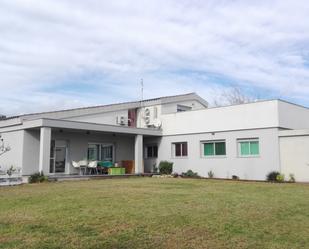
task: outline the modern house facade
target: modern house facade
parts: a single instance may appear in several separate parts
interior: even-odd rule
[[[287,175],[293,173],[298,181],[309,181],[309,109],[304,107],[280,100],[271,100],[231,106],[212,108],[208,108],[208,103],[195,93],[117,104],[24,115],[2,119],[0,123],[0,132],[3,138],[10,146],[11,150],[0,157],[0,165],[6,167],[11,165],[21,168],[25,177],[41,170],[47,175],[68,174],[77,174],[78,170],[72,166],[72,161],[91,160],[110,161],[120,164],[125,161],[134,161],[134,173],[150,173],[161,161],[166,160],[174,162],[174,172],[179,173],[184,172],[190,169],[205,177],[211,170],[217,178],[231,178],[234,174],[241,179],[256,180],[264,180],[267,173],[274,170],[279,171]]]

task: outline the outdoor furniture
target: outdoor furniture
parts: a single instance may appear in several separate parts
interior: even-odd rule
[[[74,161],[72,161],[72,165],[74,168],[79,170],[79,174],[81,175],[82,171],[81,173],[81,168],[78,162]]]
[[[97,163],[99,162],[95,161],[90,161],[88,164],[87,168],[89,169],[89,173],[91,174],[93,172],[97,174],[98,174]]]
[[[109,161],[98,161],[97,164],[98,167],[97,167],[100,172],[100,173],[105,174],[109,173],[108,172],[108,168],[112,167],[114,166],[113,162]]]
[[[108,174],[111,175],[124,175],[125,173],[125,168],[121,167],[112,167],[108,168]]]
[[[88,173],[87,172],[88,160],[82,160],[78,162],[78,163],[80,167],[81,173],[82,171],[84,175]]]
[[[135,165],[134,160],[124,160],[121,162],[122,168],[123,166],[126,170],[126,174],[134,174],[135,172]]]

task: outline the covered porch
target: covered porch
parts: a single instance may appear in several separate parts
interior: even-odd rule
[[[112,125],[106,125],[82,122],[50,119],[41,119],[26,122],[29,127],[25,131],[24,140],[25,146],[22,175],[30,175],[36,172],[42,172],[46,175],[50,176],[69,175],[94,175],[118,172],[117,174],[141,174],[145,173],[144,155],[144,144],[148,141],[159,141],[161,136],[161,131],[157,129],[146,129]]]

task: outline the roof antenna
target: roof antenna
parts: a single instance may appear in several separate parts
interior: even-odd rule
[[[143,91],[144,93],[144,89],[143,78],[141,78],[141,102],[143,102],[143,96],[144,98],[143,94],[144,95]]]

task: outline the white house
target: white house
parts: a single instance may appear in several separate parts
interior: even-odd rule
[[[11,150],[0,157],[0,165],[4,167],[14,166],[21,168],[24,176],[30,175],[41,170],[47,175],[68,174],[77,174],[79,170],[72,166],[72,161],[95,160],[116,162],[120,164],[126,161],[134,162],[134,173],[145,173],[152,172],[154,165],[158,165],[160,161],[165,160],[174,162],[174,172],[181,173],[190,169],[202,176],[207,176],[208,172],[212,170],[217,178],[230,178],[236,174],[240,179],[257,180],[264,180],[267,173],[274,170],[279,171],[287,175],[293,173],[297,181],[309,181],[309,109],[304,107],[280,100],[261,101],[252,103],[214,108],[208,108],[208,102],[194,93],[124,103],[50,112],[37,113],[5,118],[0,121],[0,132],[3,138],[10,146]]]

